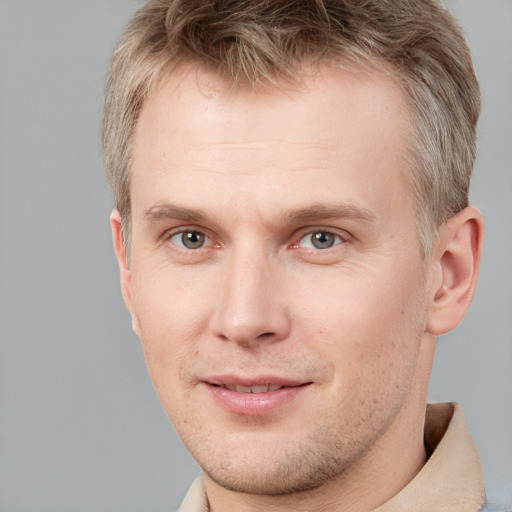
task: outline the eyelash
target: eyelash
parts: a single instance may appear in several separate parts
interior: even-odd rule
[[[345,232],[343,235],[333,230],[323,228],[313,227],[306,232],[302,232],[299,238],[289,246],[293,249],[300,249],[301,247],[301,242],[309,237],[310,241],[310,247],[302,247],[304,249],[309,252],[318,252],[320,253],[327,252],[348,241],[349,237]],[[168,241],[180,250],[184,252],[194,252],[202,249],[206,249],[212,246],[220,247],[220,244],[214,244],[208,234],[203,230],[192,227],[185,228],[181,228],[167,232],[163,238],[164,242]],[[186,247],[183,241],[183,236],[188,233],[191,234],[197,234],[204,237],[204,242],[196,248]],[[315,247],[315,243],[312,238],[315,235],[324,235],[334,237],[332,244],[323,248]],[[173,241],[174,237],[181,236],[181,242]],[[322,243],[321,239],[317,238],[317,242]]]
[[[298,241],[292,244],[292,248],[297,249],[301,248],[300,243],[305,239],[309,238],[311,247],[304,247],[305,250],[312,251],[327,252],[329,249],[333,249],[337,246],[346,242],[348,237],[340,234],[332,230],[320,228],[316,228],[311,230],[306,233],[302,234]],[[316,235],[327,235],[335,238],[332,242],[332,244],[326,247],[322,248],[318,247],[314,247],[315,243],[313,237]],[[316,242],[323,243],[318,237]]]
[[[186,247],[183,243],[179,243],[173,242],[173,238],[180,236],[183,240],[183,236],[188,233],[191,234],[197,234],[203,236],[205,243],[210,242],[208,245],[210,245],[212,241],[205,231],[199,229],[193,228],[181,228],[178,230],[173,230],[166,233],[164,237],[164,241],[168,241],[181,250],[188,252],[206,248],[204,244],[196,249]]]

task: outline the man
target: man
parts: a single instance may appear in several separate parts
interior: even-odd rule
[[[473,162],[480,97],[467,46],[453,18],[435,0],[231,1],[151,0],[133,17],[113,55],[104,115],[105,168],[117,202],[111,220],[123,294],[160,400],[183,441],[204,471],[194,484],[179,511],[430,511],[478,511],[485,503],[481,467],[460,407],[454,404],[425,405],[437,336],[453,329],[463,318],[475,293],[484,226],[480,212],[468,204],[468,189]]]

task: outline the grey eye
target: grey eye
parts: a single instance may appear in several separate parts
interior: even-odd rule
[[[328,231],[316,231],[305,235],[300,241],[298,246],[309,249],[318,249],[316,250],[328,249],[341,242],[342,241],[339,235],[332,233]]]
[[[311,242],[314,247],[318,249],[326,249],[332,247],[336,241],[337,236],[332,233],[319,231],[320,232],[315,232],[311,234]]]
[[[197,231],[185,231],[175,234],[172,238],[172,240],[176,245],[181,246],[187,249],[197,249],[202,248],[205,244],[207,238],[204,233]]]

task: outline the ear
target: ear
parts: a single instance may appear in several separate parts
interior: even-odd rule
[[[136,334],[138,334],[138,325],[133,311],[132,290],[132,285],[131,272],[128,263],[126,252],[126,248],[122,226],[121,216],[118,210],[114,209],[111,213],[110,218],[114,247],[120,271],[121,289],[125,304],[132,316],[132,327]]]
[[[484,227],[482,214],[475,207],[468,207],[451,218],[440,227],[433,265],[438,270],[433,292],[433,297],[430,304],[427,331],[435,335],[441,335],[455,328],[462,320],[470,306],[474,295],[479,272],[482,250]]]

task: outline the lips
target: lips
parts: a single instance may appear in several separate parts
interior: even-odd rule
[[[280,390],[283,386],[267,384],[261,385],[247,386],[240,384],[236,384],[234,385],[223,385],[219,386],[231,390],[229,391],[234,391],[238,393],[265,393]]]
[[[304,395],[311,383],[272,377],[263,377],[255,379],[242,379],[231,376],[207,378],[203,383],[216,404],[221,406],[225,410],[232,414],[246,416],[261,416],[278,412],[286,407]]]

